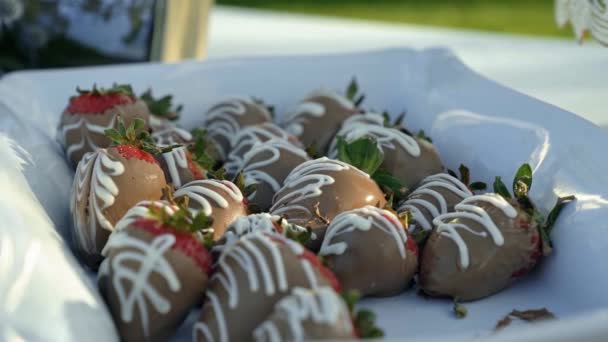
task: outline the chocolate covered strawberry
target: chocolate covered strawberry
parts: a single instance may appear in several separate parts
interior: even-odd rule
[[[131,207],[115,225],[114,227],[114,231],[118,231],[127,227],[134,222],[141,219],[149,219],[154,217],[154,213],[161,209],[165,211],[167,215],[172,215],[180,208],[175,204],[165,200],[156,200],[152,201],[148,200],[144,200]]]
[[[294,287],[315,288],[322,286],[330,286],[339,291],[339,284],[330,271],[323,267],[315,255],[305,249],[302,245],[277,234],[257,232],[244,236],[221,255],[206,292],[206,297],[199,320],[194,327],[194,341],[249,341],[253,339],[253,332],[273,311],[276,303],[290,294]]]
[[[87,153],[78,165],[73,183],[70,206],[73,219],[72,235],[75,247],[86,264],[95,270],[102,258],[100,253],[116,223],[131,207],[144,200],[159,200],[162,195],[162,190],[166,185],[164,174],[151,152],[160,151],[149,141],[151,140],[144,129],[144,121],[136,118],[127,129],[121,121],[118,130],[107,130],[108,135],[118,144],[112,147],[99,149],[95,152]]]
[[[347,91],[346,96],[329,89],[324,88],[313,91],[287,114],[283,122],[283,127],[291,134],[295,136],[307,147],[314,146],[314,149],[318,151],[320,155],[324,155],[331,141],[342,125],[343,121],[359,112],[358,106],[364,97],[357,95],[357,87],[354,79]]]
[[[473,191],[486,189],[486,184],[481,182],[474,182],[470,184],[469,177],[469,169],[465,166],[460,164],[460,180],[455,174],[441,173],[426,177],[416,189],[408,195],[407,199],[398,204],[397,211],[399,215],[410,214],[411,216],[408,228],[409,232],[423,240],[430,232],[433,227],[432,222],[435,217],[454,211],[454,207],[463,200],[473,195]]]
[[[260,211],[268,211],[272,205],[274,195],[279,190],[285,179],[294,168],[303,163],[309,160],[307,153],[302,149],[283,139],[272,139],[267,141],[257,143],[245,154],[242,166],[240,171],[244,179],[244,187],[253,187],[253,191],[247,196],[249,203]]]
[[[105,130],[118,127],[117,117],[120,116],[128,126],[136,118],[142,119],[147,127],[149,112],[145,103],[135,97],[129,85],[116,85],[108,89],[94,87],[90,90],[77,89],[78,94],[71,98],[61,117],[58,130],[58,138],[64,147],[67,159],[75,167],[87,152],[93,152],[100,148],[107,148],[112,144],[112,140],[105,136]]]
[[[383,155],[383,160],[380,167],[393,175],[408,189],[414,189],[426,176],[442,172],[443,168],[438,151],[429,140],[419,137],[415,137],[405,133],[400,129],[373,124],[369,124],[363,121],[352,121],[347,125],[343,126],[333,145],[334,149],[329,151],[328,156],[334,158],[339,157],[341,140],[348,144],[365,137],[372,138]]]
[[[200,213],[195,216],[184,206],[168,210],[152,205],[147,218],[138,218],[112,234],[102,254],[106,257],[100,267],[98,277],[98,287],[113,317],[122,340],[127,341],[166,341],[175,331],[187,316],[193,306],[201,300],[211,271],[211,257],[207,249],[210,239],[206,238],[203,232],[211,223],[211,219]]]
[[[358,337],[347,306],[341,297],[331,287],[322,287],[315,289],[297,287],[292,289],[291,293],[276,304],[272,314],[253,331],[254,340],[258,342],[267,341],[287,341],[300,342],[314,340],[353,340]]]
[[[498,176],[494,184],[494,193],[470,196],[455,206],[455,212],[441,215],[433,220],[435,228],[428,239],[423,252],[419,280],[421,288],[428,294],[438,296],[449,296],[463,301],[478,299],[498,292],[532,269],[543,255],[548,255],[551,250],[550,234],[551,228],[565,203],[573,199],[571,196],[558,199],[557,203],[545,222],[527,195],[532,183],[532,172],[529,164],[524,164],[517,172],[513,185],[513,197]]]
[[[288,223],[285,219],[277,215],[272,215],[268,213],[260,213],[239,217],[229,225],[220,239],[216,241],[212,249],[215,259],[226,249],[234,244],[242,237],[249,234],[257,232],[264,232],[281,234],[291,239],[304,243],[310,239],[311,231],[303,227]]]
[[[185,184],[194,180],[207,179],[208,173],[214,170],[216,162],[209,154],[211,146],[206,137],[206,133],[201,130],[194,130],[189,141],[174,138],[170,135],[166,136],[152,135],[159,146],[167,147],[171,147],[181,143],[187,143],[187,145],[178,147],[157,156],[157,160],[164,172],[168,183],[171,183],[176,189],[181,187]]]
[[[215,144],[216,148],[215,153],[211,155],[217,160],[225,161],[231,150],[231,141],[242,128],[252,126],[272,121],[271,113],[265,105],[256,99],[244,97],[235,97],[226,99],[212,106],[205,115],[201,127],[207,131],[209,139]]]
[[[285,217],[288,222],[312,229],[313,236],[307,246],[316,251],[320,246],[327,227],[336,216],[344,211],[360,208],[369,205],[384,207],[386,203],[384,195],[376,183],[372,180],[368,174],[344,162],[330,159],[324,157],[304,162],[291,171],[283,183],[282,187],[275,195],[270,213]]]
[[[297,138],[289,134],[281,128],[273,123],[269,122],[266,122],[258,125],[250,126],[241,129],[231,140],[231,150],[223,167],[226,171],[226,175],[229,177],[235,177],[242,168],[245,154],[258,142],[264,142],[273,139],[280,139],[288,141],[297,147],[302,147],[302,145]]]
[[[338,279],[345,290],[358,290],[363,296],[389,296],[397,294],[406,289],[410,284],[418,265],[418,250],[415,242],[408,234],[407,229],[395,214],[387,210],[371,206],[344,212],[335,217],[327,229],[319,254]]]
[[[247,203],[240,189],[233,183],[225,180],[208,179],[204,180],[198,180],[187,183],[173,193],[176,201],[180,201],[186,196],[189,200],[189,207],[194,212],[202,212],[213,219],[213,228],[215,233],[214,237],[216,240],[220,238],[228,226],[239,217],[247,215]]]

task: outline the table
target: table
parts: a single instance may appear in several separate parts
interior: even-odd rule
[[[589,40],[581,46],[574,40],[532,37],[420,26],[289,14],[216,5],[211,14],[208,56],[214,58],[249,55],[292,54],[316,54],[357,51],[402,46],[421,49],[438,46],[448,47],[470,67],[490,78],[519,91],[575,113],[601,126],[608,127],[608,118],[605,114],[608,102],[608,50]]]

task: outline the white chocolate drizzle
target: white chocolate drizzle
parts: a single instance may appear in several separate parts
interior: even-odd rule
[[[278,233],[278,232],[274,224],[280,221],[281,217],[277,215],[272,215],[268,213],[262,213],[258,214],[253,214],[246,216],[238,217],[234,222],[229,225],[223,235],[224,241],[225,241],[223,245],[216,244],[212,247],[212,251],[222,253],[227,248],[237,242],[241,237],[254,232],[261,232]]]
[[[176,189],[182,186],[182,182],[179,169],[188,169],[188,164],[187,151],[185,146],[175,148],[168,152],[163,153],[162,155],[169,174],[170,181]],[[171,124],[166,127],[152,134],[152,136],[158,146],[161,147],[171,146],[186,141],[192,141],[192,133]],[[180,139],[175,139],[176,135]]]
[[[310,208],[301,203],[308,199],[322,195],[322,188],[335,183],[335,179],[330,175],[325,173],[332,172],[341,172],[351,169],[359,173],[363,176],[369,178],[369,175],[345,163],[340,161],[324,157],[305,162],[296,167],[286,178],[281,189],[276,193],[273,206],[270,210],[271,213],[279,215],[293,210],[298,211],[302,211],[309,216],[311,213]]]
[[[413,157],[419,157],[421,153],[421,149],[416,139],[396,129],[375,125],[360,123],[349,125],[348,129],[343,132],[342,136],[348,143],[362,137],[369,136],[373,138],[377,141],[378,147],[382,152],[385,149],[390,149],[395,150],[399,146],[405,151]],[[334,158],[338,155],[337,148],[337,143],[333,143],[334,148],[329,151],[329,156]]]
[[[304,247],[297,243],[287,239],[280,235],[260,232],[254,232],[243,237],[235,244],[226,249],[218,261],[218,268],[211,278],[212,284],[221,286],[227,295],[224,299],[227,303],[226,310],[238,310],[239,300],[239,285],[237,281],[237,274],[246,274],[246,285],[240,286],[256,295],[269,297],[273,296],[278,292],[287,292],[289,288],[286,265],[284,264],[281,246],[285,246],[288,253],[292,253],[298,256],[304,254]],[[235,327],[231,327],[227,324],[239,322],[226,322],[223,308],[217,294],[210,288],[206,292],[207,300],[203,308],[210,307],[215,317],[214,322],[219,336],[213,336],[207,322],[197,322],[194,326],[193,334],[201,333],[209,341],[215,341],[228,342],[228,330]],[[309,288],[318,288],[318,281],[309,260],[300,257],[299,262],[307,277]],[[264,250],[271,257],[264,257]]]
[[[334,239],[338,238],[342,235],[352,233],[357,231],[364,232],[369,232],[373,229],[378,229],[392,238],[397,248],[402,259],[406,259],[406,244],[408,238],[405,229],[394,214],[389,211],[379,208],[371,206],[364,206],[366,207],[344,212],[335,217],[326,230],[326,234],[319,252],[319,256],[332,255],[341,255],[347,250],[348,246],[346,242],[335,242]]]
[[[161,293],[151,285],[150,280],[151,275],[156,274],[167,283],[170,290],[176,293],[181,289],[181,284],[171,265],[165,258],[165,253],[170,250],[176,240],[172,234],[164,234],[157,236],[149,243],[131,236],[125,231],[113,233],[101,253],[107,257],[111,249],[124,248],[120,252],[103,261],[99,269],[98,280],[105,276],[111,277],[110,282],[116,292],[120,306],[120,319],[125,322],[132,322],[137,310],[141,322],[143,334],[147,337],[149,336],[149,310],[154,309],[157,313],[168,314],[171,310],[171,302]],[[138,265],[134,268],[128,267],[134,263]]]
[[[150,207],[154,206],[154,207],[163,209],[167,215],[172,216],[179,208],[175,206],[166,201],[149,201],[145,200],[138,203],[127,211],[123,217],[115,224],[114,231],[118,232],[123,230],[139,219],[146,218],[152,218],[150,211]]]
[[[236,175],[241,169],[243,165],[246,152],[257,143],[277,138],[281,139],[288,140],[290,136],[284,130],[272,123],[268,122],[259,125],[246,127],[239,131],[239,133],[231,140],[231,151],[228,156],[227,160],[223,167],[228,175]]]
[[[433,224],[437,226],[437,232],[446,237],[454,241],[459,251],[459,263],[463,270],[467,269],[470,263],[468,248],[464,240],[459,233],[457,229],[462,229],[472,234],[485,238],[489,234],[496,246],[502,246],[504,243],[504,238],[500,229],[485,210],[481,207],[475,205],[475,202],[483,201],[488,203],[501,210],[508,218],[515,218],[517,215],[515,208],[499,195],[491,193],[486,194],[470,196],[455,206],[456,212],[444,214],[437,217],[433,220]],[[485,231],[475,231],[468,226],[462,223],[462,219],[469,219],[478,223],[484,227]]]
[[[69,160],[73,154],[89,145],[91,151],[95,151],[101,148],[91,138],[88,134],[94,133],[104,137],[106,129],[114,128],[116,117],[114,114],[109,123],[105,126],[92,123],[87,121],[83,115],[80,119],[73,123],[64,125],[61,129],[60,139],[66,148],[66,154]],[[83,125],[85,126],[85,130],[80,134],[81,140],[68,146],[65,146],[68,132],[75,130],[82,130]]]
[[[104,211],[113,205],[119,193],[119,189],[114,181],[113,177],[121,175],[125,172],[125,166],[119,161],[113,160],[108,154],[106,149],[99,149],[95,152],[86,153],[77,168],[73,184],[70,206],[75,227],[74,239],[78,246],[89,253],[98,253],[96,241],[97,229],[101,228],[110,231],[114,230],[113,224],[104,216]],[[86,206],[89,216],[78,210],[78,204],[85,200],[87,201]]]
[[[186,196],[188,196],[191,203],[195,202],[199,205],[204,214],[208,216],[212,215],[213,210],[213,206],[225,209],[230,205],[226,197],[216,190],[221,190],[231,199],[239,203],[243,202],[243,196],[240,190],[232,182],[221,180],[209,180],[196,180],[186,184],[174,193],[175,198]]]
[[[245,186],[248,186],[264,182],[270,186],[274,192],[279,191],[281,178],[279,181],[266,170],[271,165],[278,162],[282,158],[282,154],[286,152],[301,158],[303,162],[309,159],[308,156],[304,150],[295,146],[286,140],[280,139],[272,139],[268,141],[256,143],[244,157],[244,166],[242,170],[245,181]],[[253,162],[252,160],[263,154],[271,154],[268,159]],[[249,197],[249,199],[255,199],[257,191],[254,191]]]
[[[168,152],[163,153],[162,156],[164,160],[167,167],[169,173],[170,181],[176,189],[182,187],[182,182],[180,174],[179,169],[188,169],[188,159],[185,146],[175,148]]]
[[[449,191],[460,198],[462,200],[473,195],[466,185],[456,178],[448,174],[441,173],[426,177],[415,191],[411,193],[406,201],[401,204],[397,210],[400,213],[408,210],[413,215],[413,220],[410,224],[409,229],[411,232],[419,226],[425,230],[432,230],[432,219],[448,212],[448,204],[445,197],[437,190],[440,188]],[[420,208],[426,209],[432,217],[429,221]],[[430,195],[435,201],[433,202],[420,197],[420,195]]]
[[[162,147],[190,141],[193,139],[192,134],[186,130],[176,126],[170,123],[169,125],[161,129],[156,131],[151,134],[152,137],[158,145]],[[180,137],[176,140],[175,136]]]
[[[292,289],[291,295],[284,298],[275,305],[274,317],[287,320],[288,325],[290,341],[299,342],[303,342],[306,338],[306,334],[304,323],[308,321],[317,324],[321,324],[334,327],[341,332],[354,335],[354,328],[347,308],[344,302],[335,292],[332,288],[324,286],[314,290],[298,287]],[[286,337],[280,335],[279,329],[273,320],[267,320],[258,326],[254,331],[254,337],[257,341],[280,342]]]
[[[260,109],[260,112],[264,114],[268,121],[272,120],[270,114],[266,109],[247,98],[243,97],[235,97],[223,101],[210,109],[205,116],[203,125],[208,132],[207,137],[212,140],[216,140],[216,137],[221,137],[229,143],[241,128],[236,118],[245,115],[247,111],[246,106],[254,106]],[[221,159],[225,159],[229,152],[220,144],[216,144],[217,151]]]
[[[352,126],[361,125],[367,126],[372,125],[377,126],[384,127],[384,118],[382,115],[372,112],[364,112],[366,113],[351,116],[343,122],[341,127],[336,136],[343,136],[350,130]],[[333,138],[331,142],[328,151],[333,155],[337,155],[337,139]]]
[[[304,133],[303,126],[309,119],[308,117],[320,118],[326,114],[326,108],[321,104],[314,101],[314,97],[326,97],[331,99],[347,110],[354,110],[355,106],[350,100],[330,89],[323,88],[312,92],[301,102],[294,108],[286,114],[284,122],[286,131],[298,137],[300,137]]]

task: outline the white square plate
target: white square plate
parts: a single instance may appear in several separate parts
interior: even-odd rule
[[[364,300],[363,304],[375,310],[388,337],[426,338],[467,340],[476,337],[513,340],[532,339],[552,341],[578,339],[608,339],[608,161],[603,159],[608,137],[604,131],[579,117],[501,86],[471,71],[448,51],[441,49],[423,50],[395,49],[365,53],[299,57],[242,58],[166,65],[152,64],[13,73],[0,80],[0,135],[5,134],[31,155],[31,161],[23,166],[23,174],[59,233],[65,238],[69,222],[68,197],[72,176],[60,148],[54,141],[55,130],[62,110],[76,86],[109,85],[114,82],[131,83],[138,91],[152,86],[157,94],[174,93],[177,102],[185,105],[181,125],[191,129],[200,121],[206,108],[227,95],[253,95],[276,105],[278,116],[311,90],[320,86],[343,89],[352,76],[356,76],[366,96],[365,107],[397,113],[407,110],[406,125],[414,130],[424,129],[437,146],[447,167],[455,170],[461,162],[469,166],[475,179],[491,182],[496,175],[508,180],[522,163],[529,162],[535,172],[531,196],[545,214],[559,195],[575,194],[578,199],[564,210],[553,232],[555,253],[544,260],[533,272],[511,287],[489,298],[466,304],[469,313],[466,319],[455,319],[448,300],[423,299],[410,290],[398,297]],[[490,333],[497,321],[513,309],[528,309],[545,307],[557,315],[558,321],[534,325],[514,325],[497,334]],[[0,193],[0,220],[14,223],[1,228],[6,232],[21,230],[35,237],[40,234],[6,215],[12,207],[19,214],[19,207],[13,203],[15,184]],[[16,168],[15,162],[0,154],[0,175],[10,175]],[[20,208],[37,207],[33,197],[27,197]],[[77,319],[78,311],[64,312],[65,322]],[[68,260],[64,270],[74,266],[70,256],[65,253],[60,257]],[[183,327],[178,339],[189,338],[189,327]],[[46,284],[31,282],[29,291]],[[89,301],[98,301],[96,295],[87,294]],[[36,315],[26,310],[32,323]],[[0,292],[0,318],[3,309]],[[61,280],[49,276],[48,282]]]

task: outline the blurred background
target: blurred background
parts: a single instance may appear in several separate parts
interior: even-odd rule
[[[175,61],[187,58],[201,58],[205,56],[209,11],[214,0],[0,0],[0,72],[29,68],[67,67],[72,66],[135,62],[151,60]],[[559,38],[572,38],[571,30],[558,28],[554,19],[554,0],[307,0],[215,0],[216,9],[252,9],[269,10],[287,14],[308,14],[326,17],[337,17],[382,22],[424,25],[430,27],[441,27]]]
[[[282,11],[290,13],[301,13],[335,17],[344,17],[386,22],[414,24],[520,34],[572,38],[572,33],[568,30],[560,29],[556,26],[554,16],[554,0],[549,0],[217,0],[217,4]]]

